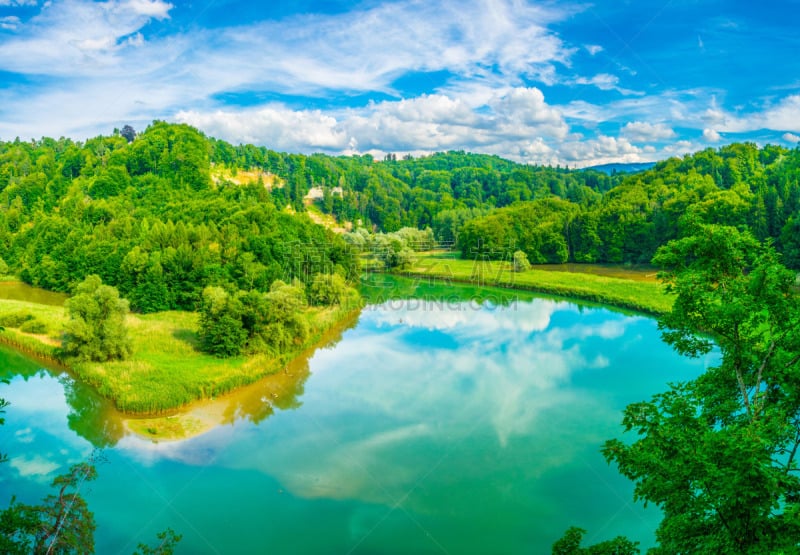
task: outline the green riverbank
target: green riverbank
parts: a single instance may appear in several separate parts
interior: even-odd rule
[[[172,413],[197,401],[212,399],[277,372],[317,343],[324,334],[346,320],[359,307],[307,308],[305,313],[311,332],[309,340],[278,356],[263,354],[220,359],[198,350],[198,314],[187,312],[165,312],[143,315],[131,314],[126,318],[133,345],[133,356],[127,361],[70,364],[66,367],[76,378],[93,387],[104,397],[112,401],[119,411],[133,415],[162,415]],[[460,260],[446,253],[424,253],[415,257],[412,266],[400,274],[417,279],[423,278],[445,286],[448,282],[469,284],[479,288],[487,286],[528,291],[592,302],[657,315],[670,311],[672,299],[652,277],[652,271],[625,270],[624,277],[616,270],[591,265],[541,269],[536,267],[524,272],[513,272],[509,262]],[[0,341],[51,364],[64,364],[59,357],[60,335],[67,318],[63,307],[15,298],[0,299],[0,323],[12,315],[32,318],[41,325],[32,332],[7,325],[0,335]],[[618,275],[601,275],[611,271]]]
[[[490,286],[523,290],[595,302],[655,315],[664,314],[672,308],[673,298],[663,291],[663,286],[655,280],[652,269],[615,271],[605,266],[572,264],[566,272],[560,267],[549,266],[542,268],[534,266],[528,271],[514,272],[510,263],[505,261],[469,260],[455,258],[449,253],[417,253],[410,267],[397,273],[407,277],[433,279],[443,282],[463,283],[480,286]]]
[[[98,363],[67,363],[59,358],[60,335],[67,318],[64,308],[13,299],[0,299],[0,322],[10,315],[32,317],[45,328],[42,333],[29,333],[7,325],[0,335],[0,341],[34,357],[65,366],[79,380],[97,389],[100,394],[111,401],[123,413],[141,415],[157,415],[169,413],[196,401],[214,398],[277,372],[320,340],[327,331],[346,321],[353,312],[353,308],[307,308],[304,313],[311,331],[309,339],[291,350],[278,356],[261,354],[220,359],[198,350],[198,314],[187,312],[164,312],[144,315],[131,314],[126,318],[134,353],[129,360]]]

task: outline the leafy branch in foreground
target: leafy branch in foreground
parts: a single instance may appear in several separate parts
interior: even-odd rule
[[[157,539],[159,543],[153,547],[142,543],[138,544],[137,549],[134,553],[134,555],[170,555],[173,553],[176,546],[182,538],[182,535],[177,534],[170,528],[167,529],[157,534]]]
[[[653,555],[683,553],[756,554],[797,552],[800,541],[800,481],[796,456],[800,447],[800,297],[791,289],[796,276],[784,267],[773,248],[734,228],[710,225],[698,227],[694,234],[661,247],[653,261],[665,270],[659,275],[669,291],[677,295],[672,311],[660,320],[663,339],[680,353],[692,357],[711,354],[716,347],[720,362],[692,381],[670,385],[669,389],[648,401],[631,404],[624,411],[623,426],[640,437],[630,444],[616,439],[605,442],[604,457],[635,483],[634,499],[658,505],[664,516],[656,532],[657,546],[647,552]],[[559,542],[576,541],[573,529]]]
[[[791,289],[795,275],[782,266],[775,251],[736,229],[719,226],[702,226],[695,235],[671,243],[661,248],[653,261],[665,269],[660,277],[677,296],[673,309],[660,323],[665,341],[682,354],[695,357],[710,353],[716,344],[722,360],[694,381],[672,385],[669,390],[648,401],[631,405],[625,410],[623,423],[627,431],[635,431],[641,438],[629,445],[615,439],[607,442],[603,452],[607,460],[617,463],[621,473],[635,482],[635,498],[657,504],[665,515],[657,531],[658,546],[651,553],[772,553],[796,549],[800,541],[800,485],[796,457],[800,441],[800,303]]]
[[[41,505],[26,505],[12,500],[9,508],[0,513],[0,529],[3,533],[1,548],[7,553],[92,553],[94,549],[93,535],[96,526],[93,515],[80,493],[81,488],[85,482],[94,480],[97,475],[95,467],[89,463],[80,463],[72,466],[68,472],[55,478],[51,485],[58,490],[56,495],[49,495],[44,498]]]

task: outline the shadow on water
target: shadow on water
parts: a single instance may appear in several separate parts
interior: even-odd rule
[[[125,434],[125,428],[119,414],[108,401],[101,397],[89,387],[73,379],[66,374],[62,374],[59,378],[59,382],[63,385],[65,397],[70,410],[67,419],[69,428],[88,441],[96,448],[113,447]]]
[[[98,448],[113,446],[124,436],[124,428],[119,414],[108,401],[103,398],[92,388],[75,380],[63,369],[45,366],[40,362],[21,354],[6,346],[0,346],[0,378],[11,381],[20,378],[25,381],[46,376],[54,378],[61,384],[69,410],[67,418],[69,428]]]
[[[295,359],[287,364],[281,371],[231,393],[211,403],[199,403],[198,408],[207,410],[217,403],[223,407],[219,424],[231,424],[239,419],[246,419],[257,424],[272,415],[277,410],[293,410],[300,407],[306,381],[311,374],[309,361],[319,350],[332,348],[340,342],[345,332],[356,327],[360,314],[356,311],[326,332],[315,345],[303,352]]]

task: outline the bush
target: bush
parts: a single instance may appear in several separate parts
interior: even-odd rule
[[[31,319],[26,321],[21,325],[20,330],[23,332],[35,334],[46,334],[48,331],[48,326],[43,322],[35,319]]]
[[[309,298],[312,303],[316,305],[328,305],[341,304],[342,300],[346,298],[348,287],[343,276],[336,274],[325,274],[319,273],[314,278],[310,287]]]
[[[520,272],[529,270],[532,267],[525,252],[521,250],[517,250],[513,255],[513,268],[515,272]]]
[[[28,313],[22,312],[14,312],[0,316],[0,326],[14,328],[18,328],[25,323],[34,319],[34,316]]]
[[[219,357],[229,357],[239,355],[244,347],[248,336],[247,330],[243,328],[242,317],[243,307],[238,295],[231,295],[221,287],[207,286],[203,292],[203,299],[201,309],[199,335],[202,350]]]

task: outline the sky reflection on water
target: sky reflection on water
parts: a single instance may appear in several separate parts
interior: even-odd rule
[[[345,551],[357,547],[365,552],[441,551],[513,553],[546,549],[570,524],[588,528],[596,541],[622,533],[649,542],[658,515],[631,504],[631,487],[598,453],[604,440],[619,435],[622,407],[663,390],[667,381],[687,380],[702,371],[705,361],[681,359],[659,340],[654,320],[552,300],[538,299],[499,306],[471,303],[389,302],[363,310],[356,327],[345,332],[341,342],[315,352],[290,389],[291,402],[256,419],[239,412],[229,423],[186,441],[155,443],[124,433],[106,452],[109,461],[89,497],[99,516],[98,546],[119,548],[118,542],[136,532],[171,525],[185,533],[185,552],[230,551],[233,536],[243,552],[265,542],[302,552]],[[76,411],[65,402],[63,383],[41,374],[26,381],[17,377],[8,390],[13,405],[0,437],[13,459],[0,470],[3,487],[34,494],[70,461],[89,455],[93,445],[69,429],[65,416]],[[212,517],[228,511],[245,516],[221,529]],[[319,526],[319,537],[298,539],[303,532],[293,519]],[[119,502],[126,480],[136,480],[145,489]],[[211,515],[199,511],[194,505],[211,495],[216,503]],[[265,517],[275,525],[266,529],[255,522]],[[135,514],[161,514],[154,523]]]

